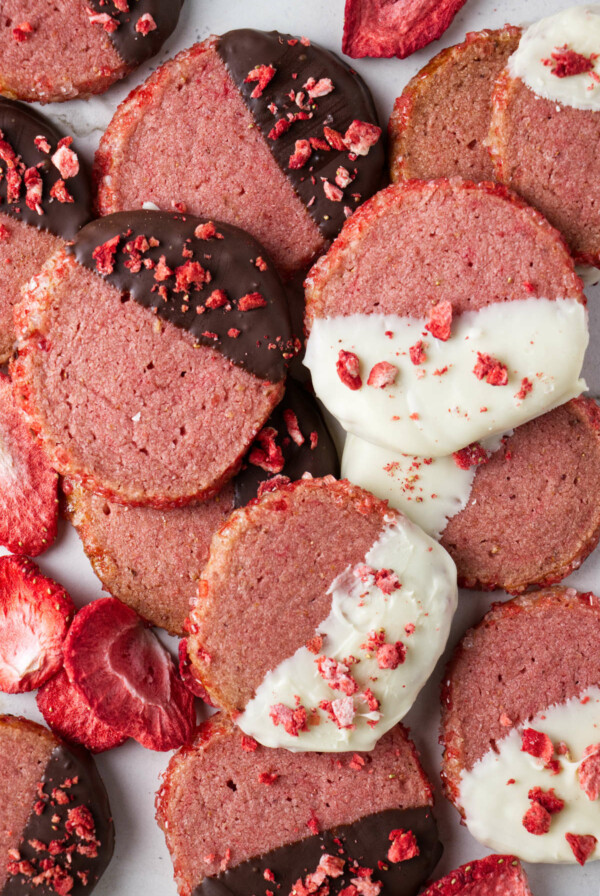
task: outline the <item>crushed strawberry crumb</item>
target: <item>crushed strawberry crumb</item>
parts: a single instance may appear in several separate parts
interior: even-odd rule
[[[353,154],[361,156],[366,156],[371,148],[377,143],[382,133],[381,128],[373,124],[357,120],[354,120],[345,132],[343,139],[344,146]]]
[[[257,435],[256,440],[261,447],[253,447],[249,454],[248,459],[250,463],[261,468],[270,473],[280,473],[283,469],[285,462],[281,448],[277,444],[275,440],[277,432],[273,427],[264,427]]]
[[[102,275],[110,275],[113,271],[116,251],[121,237],[117,235],[94,249],[92,255],[95,262],[98,273]]]
[[[390,831],[389,838],[392,842],[387,854],[388,860],[393,863],[399,863],[413,858],[419,855],[420,852],[416,838],[413,832],[400,829]]]
[[[269,714],[271,720],[275,726],[282,725],[287,734],[294,737],[298,737],[300,732],[307,730],[307,716],[306,709],[301,705],[293,710],[284,704],[280,703],[270,707]]]
[[[460,469],[467,470],[473,466],[488,463],[489,457],[486,451],[480,443],[475,442],[464,448],[452,454],[455,463]]]
[[[248,73],[247,77],[244,79],[244,83],[248,83],[257,82],[257,85],[251,93],[251,97],[255,99],[261,97],[264,90],[276,74],[276,69],[271,65],[265,65],[263,64],[256,67]]]
[[[488,384],[495,386],[502,386],[508,384],[508,374],[506,365],[486,353],[477,352],[477,361],[472,371],[479,380],[485,379]]]
[[[518,400],[524,400],[528,394],[532,391],[533,385],[531,381],[526,377],[524,377],[521,382],[521,386],[519,390],[515,395]]]
[[[238,310],[245,312],[267,306],[267,302],[263,296],[258,292],[252,292],[254,293],[247,294],[241,297],[238,302]]]
[[[60,140],[56,151],[51,157],[51,161],[59,171],[62,178],[66,180],[75,176],[79,173],[79,162],[77,154],[70,148],[72,142],[72,137],[65,137]]]
[[[439,302],[431,308],[428,322],[425,327],[435,338],[446,342],[451,336],[451,327],[453,314],[453,310],[451,302],[444,300]]]
[[[376,656],[379,669],[387,669],[394,670],[405,661],[406,653],[406,649],[403,643],[399,641],[394,644],[384,644],[377,649]]]
[[[537,758],[540,758],[545,763],[551,760],[554,753],[554,747],[548,735],[531,728],[525,728],[522,734],[522,745],[521,750]]]
[[[409,355],[412,363],[416,366],[422,364],[426,360],[425,345],[424,341],[419,341],[409,348]]]
[[[155,31],[158,27],[154,18],[150,13],[145,13],[138,18],[134,29],[143,36],[147,36],[150,32]]]
[[[52,186],[49,192],[51,197],[62,203],[73,203],[74,199],[68,190],[63,179],[58,179]]]
[[[361,388],[362,384],[362,380],[360,376],[360,364],[358,356],[352,352],[340,350],[336,364],[336,371],[342,383],[352,390],[357,390]]]
[[[543,64],[551,68],[551,73],[559,78],[569,77],[593,71],[595,58],[598,58],[598,54],[591,54],[589,57],[570,49],[566,44],[562,47],[556,48],[551,54],[550,58],[542,59]]]
[[[311,143],[305,139],[295,141],[294,153],[290,155],[288,165],[290,169],[296,170],[304,167],[310,158],[312,151]]]
[[[565,837],[572,850],[577,862],[583,866],[590,857],[594,851],[598,842],[596,837],[592,835],[579,835],[566,832]]]
[[[591,801],[597,801],[600,795],[600,744],[594,744],[585,748],[578,772],[578,778],[580,787]]]
[[[395,365],[388,362],[382,361],[374,365],[369,374],[366,385],[377,388],[383,388],[393,384],[398,373],[398,369]]]
[[[375,572],[375,584],[384,594],[389,595],[394,591],[401,588],[401,584],[395,572],[391,569],[380,569]]]

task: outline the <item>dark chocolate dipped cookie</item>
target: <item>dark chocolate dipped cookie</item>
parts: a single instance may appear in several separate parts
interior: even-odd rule
[[[66,745],[45,728],[29,720],[4,714],[0,719],[0,750],[3,774],[0,783],[0,893],[4,896],[60,896],[68,893],[72,896],[88,896],[111,860],[114,844],[114,828],[106,792],[91,755],[81,748]]]
[[[302,270],[329,244],[349,215],[381,185],[384,150],[372,97],[361,78],[333,54],[307,40],[284,34],[243,29],[210,39],[183,52],[160,68],[121,105],[103,138],[96,157],[97,205],[102,214],[138,207],[149,200],[162,208],[181,207],[192,213],[213,216],[246,229],[266,246],[279,270],[287,276]],[[162,135],[157,146],[156,129]]]
[[[81,231],[72,249],[55,254],[32,283],[17,311],[20,355],[11,368],[18,396],[59,471],[97,492],[123,503],[177,506],[215,494],[240,466],[242,457],[283,393],[287,361],[293,352],[284,291],[262,246],[237,228],[177,214],[139,211],[97,220]]]
[[[9,98],[46,103],[62,101],[101,93],[155,54],[176,27],[183,0],[61,0],[33,4],[19,0],[4,0],[0,14],[0,92]]]

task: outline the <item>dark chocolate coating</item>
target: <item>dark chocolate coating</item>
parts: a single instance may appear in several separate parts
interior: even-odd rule
[[[119,23],[119,27],[108,35],[115,49],[125,63],[135,68],[156,54],[162,45],[173,32],[177,24],[184,0],[129,0],[130,12],[123,12],[117,9],[112,0],[85,0],[99,14],[108,14]],[[136,30],[136,24],[143,14],[151,14],[157,27],[144,36]]]
[[[214,221],[217,231],[225,238],[204,240],[194,237],[195,228],[208,220],[178,213],[140,210],[113,214],[94,221],[81,230],[72,249],[79,263],[97,272],[93,251],[116,235],[122,235],[114,260],[114,272],[102,276],[117,289],[176,326],[191,333],[198,343],[217,349],[232,362],[261,378],[276,382],[285,378],[288,358],[292,355],[289,316],[285,292],[274,267],[260,244],[239,228]],[[128,241],[143,236],[159,240],[159,245],[146,251],[142,257],[156,263],[165,255],[167,265],[173,270],[189,261],[198,261],[211,275],[211,281],[200,290],[193,289],[189,294],[173,291],[174,276],[160,284],[154,278],[154,270],[143,267],[135,274],[125,264],[129,257],[123,250]],[[202,314],[196,311],[216,289],[224,290],[233,308],[206,308]],[[267,302],[266,307],[240,312],[235,305],[241,296],[259,292]],[[158,293],[158,285],[167,285],[169,294],[167,302]],[[268,263],[265,271],[259,270],[254,263],[259,256]],[[193,259],[182,256],[183,248],[193,251]],[[237,337],[227,335],[232,328],[241,332]]]
[[[289,169],[289,158],[294,152],[296,141],[313,137],[323,138],[323,127],[327,126],[344,134],[354,119],[378,125],[377,113],[370,93],[363,79],[331,52],[315,44],[305,46],[299,42],[290,47],[291,35],[246,29],[227,32],[219,39],[217,49],[242,95],[277,162],[289,179],[326,239],[331,240],[339,233],[347,216],[343,209],[347,206],[354,210],[381,187],[385,154],[383,134],[367,154],[351,162],[347,152],[314,150],[307,164],[299,169]],[[289,97],[290,91],[302,91],[305,83],[311,77],[318,81],[323,78],[330,78],[335,88],[331,93],[311,101],[312,119],[295,121],[288,131],[274,141],[268,135],[279,119],[302,111]],[[346,189],[342,201],[330,201],[325,195],[321,177],[335,185],[336,170],[341,166],[358,175]],[[277,72],[259,98],[251,98],[258,82],[244,82],[250,72],[259,65],[273,65]],[[277,114],[269,110],[269,104],[276,104]],[[360,194],[358,199],[351,194]]]
[[[79,155],[80,172],[75,176],[65,181],[66,187],[74,199],[74,203],[62,203],[50,197],[50,189],[62,176],[50,159],[56,150],[58,141],[65,136],[48,118],[22,103],[2,98],[0,102],[0,129],[4,138],[21,158],[26,168],[37,166],[42,178],[43,188],[41,204],[44,212],[42,216],[25,204],[25,185],[22,185],[19,202],[7,203],[6,163],[0,159],[0,170],[4,175],[0,181],[0,212],[8,214],[40,229],[44,229],[66,240],[73,239],[78,230],[91,219],[91,193],[86,166]],[[35,146],[34,139],[43,135],[51,146],[50,152],[46,154]],[[71,149],[76,152],[76,147],[72,144]]]
[[[314,478],[329,475],[339,477],[339,462],[335,446],[326,426],[315,399],[301,387],[288,378],[284,397],[264,426],[277,430],[276,442],[281,447],[285,463],[280,475],[288,477],[292,481],[300,479],[305,472],[310,472]],[[240,472],[234,479],[234,508],[242,507],[257,496],[259,485],[273,476],[259,466],[249,463],[247,455]],[[305,439],[303,445],[298,445],[290,438],[283,414],[286,409],[292,410],[296,416],[300,430]],[[310,437],[312,432],[316,432],[318,438],[317,445],[312,450]]]
[[[441,857],[443,847],[438,838],[437,826],[429,806],[405,810],[388,810],[367,816],[351,824],[332,829],[271,851],[260,857],[246,861],[221,873],[217,877],[206,878],[193,890],[193,896],[262,896],[269,893],[290,894],[297,880],[316,870],[323,852],[337,857],[343,848],[342,858],[352,858],[360,866],[373,869],[372,879],[383,884],[380,896],[414,896],[428,877]],[[390,832],[396,829],[411,830],[416,837],[420,852],[415,858],[397,863],[387,861]],[[342,877],[326,879],[331,896],[349,886],[352,878],[357,876],[347,862]],[[274,873],[274,882],[265,880],[263,874],[268,869]],[[379,870],[378,861],[385,863],[386,869]]]
[[[40,872],[39,861],[50,859],[72,876],[74,882],[69,896],[88,896],[110,862],[114,847],[114,827],[105,787],[90,754],[84,748],[59,744],[52,752],[42,778],[43,799],[46,805],[40,815],[32,810],[18,846],[21,859],[32,863],[36,874]],[[40,848],[36,850],[29,841],[39,841],[44,844],[65,839],[65,846],[85,844],[76,834],[70,834],[65,826],[69,811],[85,805],[91,812],[95,823],[95,838],[99,843],[96,856],[91,857],[82,854],[76,848],[70,851],[70,862],[65,852],[54,855]],[[57,896],[51,882],[34,886],[28,878],[21,874],[8,876],[0,896]],[[52,799],[52,792],[56,787],[69,796],[69,802],[63,805]],[[68,788],[61,788],[67,779],[79,779]],[[84,884],[77,872],[87,875],[88,883]]]

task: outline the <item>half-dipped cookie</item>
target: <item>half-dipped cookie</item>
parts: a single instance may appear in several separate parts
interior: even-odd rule
[[[503,187],[454,179],[433,181],[410,181],[389,187],[364,204],[348,222],[330,250],[315,264],[306,281],[308,343],[304,362],[310,370],[316,394],[347,431],[391,450],[424,457],[447,455],[479,439],[506,431],[581,393],[585,386],[579,375],[588,337],[582,286],[561,236],[536,212]]]
[[[273,266],[258,243],[236,228],[178,214],[138,211],[102,218],[81,230],[72,249],[57,252],[28,287],[16,312],[20,354],[11,367],[17,396],[58,471],[112,499],[126,503],[175,506],[216,493],[239,467],[243,456],[283,394],[287,361],[293,352],[285,294]]]
[[[0,98],[0,363],[6,362],[13,350],[15,339],[13,307],[19,300],[21,287],[39,270],[41,263],[53,253],[64,246],[91,217],[91,197],[87,173],[74,148],[72,138],[65,136],[47,117],[21,104]]]
[[[342,467],[343,475],[400,509],[442,544],[456,562],[459,583],[468,588],[501,589],[517,594],[532,586],[540,587],[558,582],[578,567],[597,545],[600,532],[600,412],[594,400],[580,397],[517,428],[511,435],[473,444],[449,457],[421,458],[392,453],[351,435],[346,439]]]
[[[96,156],[97,206],[101,214],[139,207],[149,201],[164,209],[176,208],[226,221],[248,231],[264,244],[281,273],[290,275],[306,268],[340,230],[345,218],[380,187],[385,153],[373,100],[362,79],[333,54],[306,39],[242,28],[210,39],[183,52],[161,67],[122,103],[102,139]]]
[[[268,750],[240,732],[230,722],[216,715],[201,727],[193,743],[176,753],[169,764],[157,801],[159,823],[165,834],[180,896],[200,896],[211,893],[266,896],[271,893],[314,892],[365,894],[413,896],[434,868],[442,851],[431,810],[432,794],[413,745],[401,725],[386,734],[371,753],[344,753],[331,756],[321,753],[298,754],[285,750]]]
[[[215,703],[232,715],[242,730],[266,746],[315,751],[367,750],[406,714],[443,651],[457,600],[454,564],[446,552],[412,523],[369,493],[346,482],[327,477],[286,484],[235,512],[214,538],[190,616],[188,646],[191,669]]]
[[[600,820],[600,748],[598,726],[600,703],[600,662],[597,646],[600,629],[600,603],[595,595],[577,593],[575,589],[555,588],[494,605],[478,626],[466,633],[447,667],[443,689],[442,741],[445,747],[443,769],[446,793],[461,813],[471,834],[489,847],[502,852],[510,852],[529,862],[584,862],[599,858]]]
[[[111,860],[114,844],[114,828],[106,791],[91,755],[80,747],[68,746],[45,728],[24,718],[2,714],[0,718],[0,753],[3,773],[0,784],[0,892],[6,896],[23,896],[30,893],[83,896],[91,892]]]
[[[43,102],[57,102],[104,92],[109,87],[156,53],[176,27],[183,0],[59,0],[34,4],[20,0],[4,0],[0,16],[0,93],[13,99]]]
[[[184,626],[202,569],[207,561],[211,539],[233,510],[247,503],[275,477],[277,482],[300,479],[306,473],[315,477],[338,474],[339,466],[336,451],[314,398],[288,378],[284,399],[274,410],[243,462],[241,471],[213,498],[197,504],[167,510],[123,505],[94,494],[80,486],[63,483],[69,519],[77,529],[94,569],[108,592],[131,606],[147,620],[176,634],[183,634]]]

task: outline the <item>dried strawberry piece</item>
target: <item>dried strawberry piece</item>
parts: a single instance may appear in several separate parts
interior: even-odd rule
[[[294,121],[286,118],[280,118],[275,124],[268,134],[268,138],[272,140],[276,140],[280,138],[283,134],[287,132],[292,125],[293,122]]]
[[[566,44],[562,47],[556,48],[551,54],[550,58],[542,59],[542,63],[546,66],[551,67],[551,73],[559,78],[568,77],[585,73],[593,70],[595,60],[599,54],[592,54],[588,57],[571,49],[570,50]]]
[[[345,54],[354,58],[367,57],[394,57],[405,58],[441,36],[466,0],[413,0],[409,3],[391,3],[386,0],[346,0],[342,49]]]
[[[404,663],[406,655],[406,649],[403,643],[399,641],[394,644],[388,643],[381,645],[377,650],[376,657],[379,669],[389,669],[394,670],[400,665]]]
[[[95,262],[98,273],[102,275],[109,275],[113,272],[114,268],[115,257],[118,245],[120,241],[120,236],[116,235],[93,250],[92,255]]]
[[[93,753],[99,753],[116,747],[127,741],[127,736],[99,720],[89,705],[83,698],[80,692],[70,681],[65,671],[62,669],[41,687],[36,696],[37,705],[49,727],[59,736],[73,743],[81,744]]]
[[[354,701],[351,695],[346,697],[335,699],[331,701],[322,701],[320,705],[323,708],[322,704],[328,703],[330,717],[340,729],[349,729],[354,727],[353,722],[355,715]]]
[[[345,663],[336,661],[332,658],[325,656],[319,656],[316,660],[319,673],[329,687],[335,690],[340,690],[348,696],[350,696],[358,691],[359,687],[353,676],[349,672],[349,668]]]
[[[172,277],[174,272],[167,264],[165,255],[161,255],[154,269],[154,279],[158,282],[163,282]]]
[[[254,293],[247,294],[241,297],[238,302],[238,310],[243,312],[265,307],[267,306],[267,302],[263,296],[258,292],[252,292]]]
[[[251,94],[251,98],[258,98],[262,96],[264,90],[276,73],[276,69],[271,65],[263,65],[256,66],[246,77],[243,83],[258,82]]]
[[[300,429],[297,416],[291,408],[286,408],[283,412],[283,416],[286,427],[290,436],[296,445],[300,446],[304,444],[305,439]]]
[[[290,155],[288,165],[290,169],[296,170],[302,168],[309,160],[312,153],[312,148],[310,142],[305,139],[295,141],[295,146],[294,153]]]
[[[366,156],[370,150],[378,141],[381,135],[382,131],[377,125],[358,120],[354,120],[345,132],[343,139],[345,147],[352,153],[361,156]]]
[[[422,364],[426,359],[425,348],[425,344],[423,341],[419,341],[409,348],[409,355],[412,363],[416,366]]]
[[[307,716],[306,709],[302,706],[292,709],[284,704],[280,703],[270,707],[269,714],[274,726],[282,725],[287,734],[294,737],[298,737],[300,732],[307,730]]]
[[[51,156],[51,160],[55,167],[59,170],[61,177],[66,180],[77,175],[79,171],[79,162],[77,154],[69,148],[73,141],[71,136],[60,139],[56,152]]]
[[[503,363],[489,355],[478,351],[477,354],[478,358],[473,371],[476,377],[480,380],[485,379],[488,384],[495,386],[502,386],[508,384],[508,378],[507,367]]]
[[[554,753],[554,746],[548,735],[531,728],[525,728],[522,734],[522,745],[521,750],[537,758],[540,758],[545,763],[549,762],[552,758]]]
[[[326,198],[331,201],[340,202],[343,198],[343,193],[341,189],[325,179],[323,182],[323,187]]]
[[[106,32],[110,34],[117,30],[119,26],[119,21],[106,13],[95,13],[92,9],[86,8],[89,20],[91,24],[100,24]]]
[[[224,239],[223,235],[217,232],[215,224],[211,221],[199,225],[195,228],[194,235],[197,239],[205,240],[209,240],[214,238],[219,239]]]
[[[36,556],[49,548],[56,536],[58,519],[57,474],[52,470],[45,454],[32,435],[29,427],[15,401],[10,380],[6,375],[0,373],[0,543],[13,552]]]
[[[489,457],[486,451],[480,443],[475,442],[464,448],[452,454],[455,463],[460,469],[467,470],[474,466],[484,464],[489,461]]]
[[[367,381],[367,385],[377,388],[383,388],[394,383],[399,369],[395,365],[388,362],[383,361],[375,364],[371,370]]]
[[[583,866],[594,851],[598,841],[596,837],[592,835],[580,835],[568,833],[564,835],[569,844],[578,863]]]
[[[14,203],[19,200],[23,179],[19,169],[16,167],[10,168],[6,171],[7,195],[7,199],[8,203]]]
[[[43,184],[41,175],[36,167],[29,167],[24,174],[24,181],[26,189],[26,197],[25,199],[27,207],[37,212],[38,216],[44,213],[41,203]]]
[[[52,186],[49,192],[51,197],[62,203],[73,203],[74,199],[66,187],[64,180],[58,179]]]
[[[191,664],[187,648],[187,638],[182,638],[179,643],[178,653],[179,663],[179,672],[181,679],[184,684],[193,695],[201,699],[209,705],[214,707],[214,705],[208,694],[203,686],[194,675],[191,670]]]
[[[578,772],[579,785],[589,799],[593,801],[597,800],[600,795],[600,744],[594,744],[585,748]]]
[[[536,835],[543,835],[549,831],[551,823],[551,814],[546,810],[542,804],[536,801],[532,804],[523,817],[522,824],[529,833]]]
[[[330,78],[322,78],[317,82],[314,77],[310,77],[303,86],[303,89],[307,91],[309,97],[312,99],[318,98],[329,94],[334,90],[334,86]]]
[[[380,569],[375,572],[375,584],[384,594],[389,595],[395,590],[401,589],[401,584],[395,572],[391,569]]]
[[[136,31],[144,36],[157,29],[157,24],[153,17],[150,13],[145,13],[139,17],[136,23],[135,28]]]
[[[342,152],[346,150],[346,145],[344,141],[344,138],[340,132],[334,129],[324,126],[324,135],[327,142],[332,149]]]
[[[192,286],[197,289],[201,289],[205,283],[210,282],[210,274],[198,261],[188,261],[175,269],[176,282],[175,287],[175,292],[188,292]]]
[[[519,390],[514,397],[520,400],[524,400],[528,394],[532,391],[533,385],[530,380],[526,377],[524,377],[521,382],[521,386]]]
[[[353,181],[353,177],[348,170],[344,166],[339,166],[336,171],[335,181],[338,187],[344,189]]]
[[[281,448],[276,443],[275,438],[278,432],[272,427],[265,427],[257,434],[256,441],[260,443],[261,448],[253,447],[248,456],[249,463],[258,466],[267,472],[276,474],[282,472],[285,462]]]
[[[39,687],[56,673],[62,665],[64,640],[75,611],[75,607],[66,591],[54,581],[43,576],[36,564],[25,556],[13,555],[0,558],[0,690],[9,693],[22,693]]]
[[[360,363],[357,354],[344,350],[340,350],[336,364],[336,371],[342,383],[352,390],[357,390],[361,388],[362,384],[362,380],[360,376]]]
[[[529,790],[528,795],[529,799],[542,805],[547,812],[552,815],[562,811],[565,805],[564,800],[556,796],[553,787],[545,792],[541,787],[537,786]]]
[[[428,322],[425,327],[434,337],[442,341],[447,341],[451,335],[451,326],[453,314],[453,310],[451,302],[444,300],[439,302],[431,308]]]
[[[172,659],[153,633],[136,613],[116,599],[110,597],[96,600],[84,607],[76,616],[64,645],[65,671],[99,718],[118,732],[132,737],[149,749],[166,750],[177,748],[190,739],[195,721],[193,696],[181,682]]]
[[[409,830],[395,829],[390,832],[389,839],[393,842],[387,853],[388,860],[393,863],[397,863],[411,859],[419,855],[420,851],[416,838],[413,832]]]
[[[518,860],[512,855],[489,855],[481,859],[470,862],[456,869],[443,878],[437,881],[421,894],[424,896],[477,896],[477,894],[496,894],[496,896],[532,896],[525,874]]]

